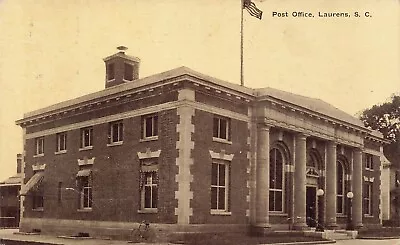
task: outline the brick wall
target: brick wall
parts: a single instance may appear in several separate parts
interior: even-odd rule
[[[194,196],[190,206],[193,208],[193,215],[189,223],[198,224],[203,223],[207,224],[218,223],[243,224],[247,223],[246,212],[248,205],[246,198],[249,191],[246,185],[248,177],[246,171],[248,165],[247,152],[249,149],[247,142],[248,131],[247,122],[231,119],[231,134],[232,144],[213,142],[213,114],[196,109],[194,118],[195,132],[193,136],[195,144],[193,152],[194,164],[191,170],[194,179],[191,188]],[[230,207],[229,211],[233,214],[227,216],[210,214],[211,206],[211,167],[212,160],[209,151],[220,152],[225,149],[225,154],[235,154],[230,165]]]
[[[25,172],[27,177],[25,183],[33,174],[32,165],[37,163],[46,164],[45,177],[43,184],[45,193],[44,200],[44,212],[32,211],[31,198],[27,197],[26,202],[25,217],[34,217],[93,220],[118,221],[140,221],[145,219],[151,222],[170,223],[175,223],[174,209],[176,202],[174,196],[175,175],[177,171],[175,164],[176,153],[175,144],[177,139],[176,130],[177,117],[176,109],[159,112],[159,140],[141,142],[141,117],[128,118],[123,120],[124,126],[124,140],[122,145],[108,146],[108,123],[101,124],[93,126],[93,149],[79,152],[80,132],[78,128],[67,133],[67,153],[55,155],[56,135],[45,136],[44,157],[33,157],[35,144],[35,139],[28,139],[26,143],[26,165]],[[159,208],[157,214],[138,214],[140,201],[139,192],[139,170],[140,166],[137,152],[146,152],[147,148],[151,151],[161,150],[159,161]],[[95,157],[94,163],[92,167],[93,185],[93,210],[89,212],[78,211],[78,193],[64,188],[76,188],[76,174],[79,170],[78,159]],[[62,182],[61,201],[58,200],[58,182]]]

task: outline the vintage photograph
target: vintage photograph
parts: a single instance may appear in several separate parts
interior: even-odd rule
[[[0,0],[0,101],[0,244],[213,244],[217,245],[296,244],[400,244],[400,0],[303,0],[24,0]]]

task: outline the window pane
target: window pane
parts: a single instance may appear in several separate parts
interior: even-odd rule
[[[219,120],[218,118],[214,118],[213,121],[213,137],[219,137],[218,132],[219,124]]]
[[[276,149],[272,149],[270,152],[270,183],[270,188],[275,189],[275,170],[276,172],[275,166],[276,160],[275,155]]]
[[[275,211],[282,211],[282,192],[280,191],[276,191],[275,194]]]
[[[119,140],[121,140],[122,142],[123,138],[123,123],[121,123],[123,122],[119,123]]]
[[[276,179],[275,183],[276,187],[274,188],[278,189],[282,189],[283,177],[283,166],[282,157],[281,153],[277,150],[276,151],[276,165],[275,169],[276,173]]]
[[[158,116],[154,116],[153,119],[154,117],[153,130],[153,136],[157,136],[158,134]]]
[[[157,172],[152,172],[152,184],[158,184],[158,176]]]
[[[218,181],[217,183],[218,175],[218,164],[214,163],[213,162],[212,167],[211,183],[211,185],[217,185]]]
[[[274,191],[270,191],[269,194],[269,211],[274,211],[274,201],[275,203]]]
[[[337,213],[343,213],[343,204],[342,200],[343,202],[343,197],[339,196],[341,197],[337,197]]]
[[[227,131],[226,133],[227,127],[227,121],[224,119],[220,119],[220,138],[225,139],[227,139]]]
[[[212,187],[211,190],[211,209],[217,209],[217,189],[216,187]]]
[[[219,186],[225,186],[225,165],[221,164],[217,164],[219,165]]]
[[[158,194],[158,190],[157,186],[153,186],[152,189],[152,208],[157,208]]]
[[[224,210],[225,208],[225,188],[219,188],[218,206],[218,209]]]
[[[151,208],[151,187],[149,186],[145,186],[145,192],[144,194],[145,198],[144,202],[145,200],[144,206],[145,204],[145,208]]]
[[[118,141],[116,137],[117,135],[116,128],[116,124],[111,124],[110,131],[111,142],[115,142]]]
[[[151,117],[147,117],[145,120],[145,136],[147,137],[151,137],[152,135],[152,119]]]

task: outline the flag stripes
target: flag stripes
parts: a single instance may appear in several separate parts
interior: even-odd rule
[[[257,7],[251,0],[243,0],[243,8],[244,8],[248,11],[250,15],[259,19],[262,19],[262,14],[263,12],[259,9]]]

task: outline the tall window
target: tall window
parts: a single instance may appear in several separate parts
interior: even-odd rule
[[[344,214],[345,207],[344,203],[345,201],[344,194],[345,190],[344,175],[344,170],[342,162],[338,161],[337,162],[337,213],[342,214]]]
[[[371,182],[364,182],[363,195],[363,204],[364,214],[367,215],[372,215],[372,191],[373,183]]]
[[[67,137],[67,135],[64,131],[64,133],[60,133],[56,134],[56,152],[59,152],[66,151]]]
[[[93,142],[93,128],[91,127],[87,127],[89,128],[85,128],[81,129],[81,143],[80,147],[82,148],[91,147]]]
[[[216,138],[227,140],[229,141],[230,139],[230,120],[227,118],[218,117],[214,117],[213,122],[213,137]]]
[[[44,137],[39,137],[35,139],[35,155],[43,155],[44,153]]]
[[[124,66],[124,80],[131,81],[133,80],[133,66],[129,64],[125,63]]]
[[[373,170],[373,156],[370,154],[365,154],[365,168],[368,170]]]
[[[92,208],[92,184],[91,175],[87,175],[89,176],[80,176],[78,180],[79,182],[80,203],[80,208],[83,209],[88,209]]]
[[[144,139],[153,137],[158,136],[158,116],[156,115],[148,115],[142,117],[142,138]]]
[[[140,184],[141,200],[141,210],[152,210],[157,209],[158,205],[158,164],[156,159],[146,159],[141,161],[141,174],[140,172],[141,179]]]
[[[32,192],[32,208],[38,210],[43,209],[44,205],[44,200],[43,191],[41,187],[40,189],[33,191]]]
[[[114,80],[115,78],[115,68],[114,63],[109,63],[106,68],[107,70],[107,81]]]
[[[228,202],[229,186],[229,164],[225,162],[221,161],[212,161],[211,182],[211,211],[223,211],[227,212],[229,208]]]
[[[270,187],[269,194],[269,211],[278,211],[283,212],[283,156],[281,152],[277,148],[273,148],[270,152],[270,178],[269,183]]]
[[[109,136],[109,142],[107,143],[111,143],[122,142],[123,140],[123,122],[121,121],[117,121],[119,122],[113,122],[109,124],[109,133],[108,138]]]

